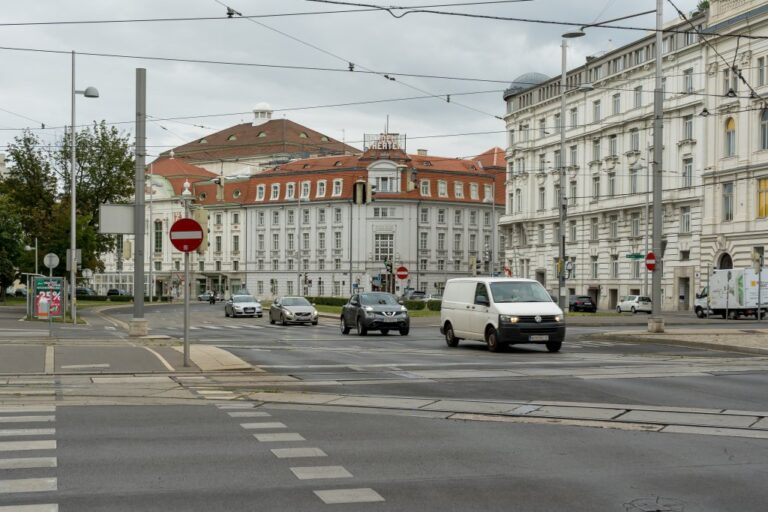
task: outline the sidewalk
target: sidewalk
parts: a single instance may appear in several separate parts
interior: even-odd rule
[[[603,339],[615,341],[644,342],[667,344],[751,354],[768,355],[768,328],[749,329],[746,325],[744,329],[668,329],[663,333],[652,333],[640,331],[613,331],[589,335],[590,339]],[[755,327],[766,325],[762,322]]]

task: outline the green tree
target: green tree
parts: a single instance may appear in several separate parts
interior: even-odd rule
[[[17,278],[18,272],[18,268],[17,263],[24,249],[24,233],[22,224],[16,208],[11,200],[6,196],[0,196],[0,296],[4,301],[6,288]]]

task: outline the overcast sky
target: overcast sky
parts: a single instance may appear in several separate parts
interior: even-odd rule
[[[425,148],[432,154],[454,157],[473,156],[493,146],[504,146],[504,122],[494,117],[504,115],[502,92],[515,77],[532,70],[552,76],[560,73],[560,35],[569,28],[553,25],[412,13],[398,20],[384,11],[260,18],[255,22],[244,19],[31,26],[0,26],[0,46],[23,48],[346,69],[348,60],[355,63],[355,69],[498,80],[504,83],[397,77],[394,82],[376,74],[350,73],[124,59],[79,55],[76,60],[77,88],[98,87],[100,99],[77,98],[77,125],[106,120],[133,134],[135,113],[135,68],[147,68],[147,113],[155,118],[235,113],[243,114],[149,123],[147,130],[150,155],[252,118],[249,113],[258,102],[269,102],[277,118],[284,117],[361,148],[363,134],[383,131],[388,115],[390,131],[408,135],[408,151]],[[62,136],[62,126],[70,122],[71,55],[1,49],[0,54],[0,152],[25,126],[39,128],[39,122],[54,128],[38,131],[49,144]],[[215,0],[19,0],[3,2],[1,23],[225,16],[227,10]],[[654,9],[654,0],[536,0],[525,2],[434,8],[445,11],[587,23]],[[572,41],[568,67],[583,64],[585,56],[620,46],[642,36],[642,31],[589,29],[586,36]],[[226,4],[246,15],[346,10],[350,7],[297,0],[225,0]],[[331,108],[299,109],[323,105],[427,95],[452,95],[450,103],[432,98]],[[462,0],[389,0],[378,5],[412,6],[457,3]],[[620,23],[639,27],[653,27],[653,14]],[[676,0],[676,4],[686,11],[693,9],[697,0]],[[667,3],[664,21],[675,17]],[[449,136],[473,132],[499,132],[482,135]],[[304,41],[314,48],[273,30]]]

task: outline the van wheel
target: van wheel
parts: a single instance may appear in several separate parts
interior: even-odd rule
[[[499,352],[504,348],[500,344],[498,340],[497,331],[491,327],[486,333],[486,341],[490,352]]]
[[[562,344],[563,343],[559,341],[557,342],[547,342],[546,345],[547,350],[551,353],[553,353],[558,352],[561,348]]]
[[[737,311],[730,311],[728,317],[729,319],[733,320],[737,320],[739,317],[739,315]]]
[[[445,338],[446,342],[449,347],[454,347],[458,346],[460,339],[455,336],[452,326],[451,322],[447,322],[444,328]]]
[[[705,317],[704,310],[701,308],[696,308],[695,313],[698,318],[700,318],[700,319]]]

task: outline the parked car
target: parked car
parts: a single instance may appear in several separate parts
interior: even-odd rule
[[[223,294],[214,292],[210,292],[206,291],[206,292],[202,293],[197,296],[198,301],[210,302],[212,295],[216,301],[220,301],[224,299]]]
[[[277,297],[270,306],[269,319],[271,324],[279,322],[283,325],[287,325],[290,323],[310,323],[313,325],[318,325],[318,313],[314,306],[306,298],[297,296],[293,297]]]
[[[538,281],[527,279],[478,277],[449,279],[443,291],[440,331],[444,336],[448,346],[456,347],[461,339],[484,341],[491,352],[496,352],[511,344],[530,343],[545,344],[548,351],[558,352],[565,337],[566,328],[563,312],[551,298],[546,289]]]
[[[593,313],[597,311],[597,305],[590,296],[578,295],[572,295],[569,299],[569,311],[574,312],[582,311],[587,312],[591,312]]]
[[[93,296],[97,295],[95,291],[91,288],[89,287],[77,287],[76,290],[76,295],[79,296]]]
[[[120,289],[113,288],[107,290],[107,296],[113,296],[128,295],[127,291]]]
[[[261,318],[263,314],[262,307],[259,301],[254,297],[250,295],[234,295],[225,303],[225,316],[227,317],[248,316]]]
[[[427,296],[426,292],[419,290],[410,290],[402,295],[401,300],[426,300]]]
[[[352,295],[347,304],[343,306],[340,318],[341,334],[349,334],[352,327],[356,328],[358,335],[365,336],[369,330],[378,330],[385,335],[391,330],[397,329],[401,335],[409,334],[410,320],[407,308],[392,294],[381,292],[366,292]]]
[[[425,300],[430,301],[442,301],[442,295],[440,294],[428,294]]]
[[[27,296],[27,292],[26,287],[22,287],[16,288],[12,285],[6,288],[6,295],[9,296],[21,297],[25,297]]]
[[[627,311],[634,314],[638,312],[645,312],[648,314],[652,314],[652,302],[650,298],[646,296],[633,295],[629,295],[625,297],[622,297],[617,306],[617,312],[620,313]]]

